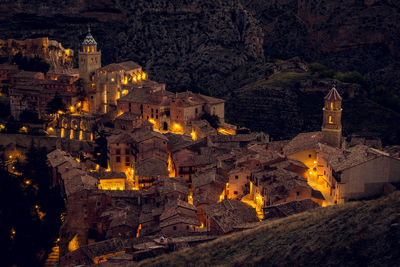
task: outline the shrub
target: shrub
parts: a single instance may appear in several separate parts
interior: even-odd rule
[[[310,68],[311,72],[316,73],[318,72],[319,73],[327,70],[327,67],[324,65],[320,63],[316,62],[310,64]]]
[[[336,73],[335,78],[340,81],[348,83],[356,83],[361,85],[365,85],[367,81],[366,80],[358,71],[354,71],[350,72],[346,72],[344,73],[340,72]]]

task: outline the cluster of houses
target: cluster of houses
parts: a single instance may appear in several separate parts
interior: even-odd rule
[[[107,135],[107,166],[102,167],[92,161],[93,157],[79,158],[79,150],[72,154],[57,149],[48,154],[48,161],[53,170],[53,186],[59,186],[66,202],[67,214],[60,232],[60,265],[94,264],[107,261],[119,264],[198,244],[232,232],[256,227],[266,221],[298,213],[321,206],[372,197],[395,190],[400,182],[400,159],[364,144],[348,143],[342,136],[342,99],[336,88],[331,88],[324,101],[322,131],[302,133],[290,140],[271,141],[265,133],[237,133],[235,127],[224,122],[224,100],[190,92],[173,93],[166,90],[164,85],[150,80],[139,65],[131,61],[101,66],[101,54],[93,37],[89,31],[79,52],[79,71],[69,79],[50,73],[43,75],[29,73],[35,81],[51,81],[55,84],[63,81],[65,93],[60,96],[69,106],[69,112],[61,112],[54,118],[53,132],[47,131],[54,137],[90,142],[96,137],[95,128],[101,128]],[[42,104],[52,97],[29,107],[13,92],[21,92],[27,98],[34,98],[31,88],[15,86],[25,80],[18,78],[29,74],[10,69],[0,73],[3,76],[17,77],[14,87],[10,92],[10,103],[14,113],[36,108],[39,114],[46,114]],[[43,86],[38,92],[52,90]],[[218,126],[214,126],[210,118],[214,119]]]

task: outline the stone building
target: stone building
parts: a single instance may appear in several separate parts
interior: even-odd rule
[[[377,196],[387,192],[395,191],[393,184],[400,184],[400,159],[392,157],[388,154],[382,151],[362,145],[358,145],[347,149],[340,150],[330,154],[327,159],[327,163],[324,167],[325,176],[329,179],[332,190],[332,194],[337,202],[340,203],[355,199],[367,198]]]
[[[184,236],[192,234],[196,231],[194,230],[201,225],[200,221],[196,218],[196,207],[189,203],[178,199],[175,204],[174,204],[163,212],[160,217],[160,223],[161,233],[165,236],[169,237],[176,236]]]
[[[95,131],[94,133],[95,126],[99,124],[101,118],[92,115],[81,113],[63,113],[56,115],[58,116],[57,123],[55,131],[56,131],[55,135],[61,138],[64,138],[82,141],[93,141],[95,137]]]
[[[201,220],[208,233],[214,235],[220,235],[229,233],[233,231],[235,226],[244,224],[245,223],[253,223],[259,221],[256,213],[255,209],[248,205],[240,201],[235,200],[227,199],[204,208],[204,214]]]
[[[214,115],[218,117],[220,122],[224,122],[224,100],[190,92],[178,93],[174,94],[162,88],[156,87],[143,87],[132,91],[127,95],[118,100],[118,114],[129,112],[139,114],[143,120],[148,120],[154,124],[154,129],[163,132],[171,132],[179,134],[192,134],[193,130],[202,126],[197,124],[193,129],[190,122],[199,120],[205,114]],[[215,135],[214,131],[204,128],[203,131]]]
[[[26,110],[37,114],[39,118],[43,118],[48,113],[47,108],[48,103],[58,94],[66,106],[71,106],[78,102],[78,92],[75,83],[77,79],[76,75],[58,74],[53,74],[52,79],[40,72],[20,71],[10,76],[9,91],[11,114],[15,119],[19,119],[22,112]]]
[[[343,100],[334,86],[324,99],[322,131],[318,132],[301,133],[284,146],[282,150],[287,157],[293,159],[303,162],[309,169],[306,177],[308,181],[315,188],[324,193],[325,199],[330,199],[329,204],[340,203],[353,199],[372,197],[393,189],[392,183],[398,183],[398,179],[400,172],[398,165],[400,161],[397,159],[379,150],[353,142],[349,145],[356,145],[348,147],[342,136],[341,114],[342,110],[341,105]]]
[[[78,54],[79,66],[79,76],[85,83],[91,83],[94,72],[101,67],[101,51],[97,49],[97,43],[91,34],[90,27],[87,35],[82,43],[82,50],[80,50]]]

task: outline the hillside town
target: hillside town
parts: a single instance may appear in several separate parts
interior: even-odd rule
[[[190,91],[172,92],[167,90],[165,84],[151,80],[151,73],[146,73],[141,66],[132,61],[113,63],[105,66],[101,65],[101,52],[89,29],[78,53],[78,68],[51,69],[46,73],[20,70],[16,65],[0,64],[0,87],[7,86],[11,114],[16,121],[29,112],[46,121],[43,125],[43,132],[57,143],[56,149],[47,154],[47,161],[52,170],[52,185],[59,188],[65,202],[66,210],[57,245],[46,264],[64,266],[87,265],[108,262],[116,266],[199,244],[233,232],[254,228],[263,223],[316,208],[369,198],[393,192],[400,183],[400,158],[383,151],[380,144],[361,139],[348,140],[342,134],[342,97],[339,89],[334,85],[326,90],[324,102],[314,104],[321,106],[321,131],[300,133],[291,140],[270,140],[268,133],[254,132],[225,122],[225,100]],[[104,139],[103,150],[72,149],[64,142],[73,142],[84,147],[98,146],[99,137]],[[62,48],[63,54],[60,58],[63,62],[74,55],[72,50]],[[60,99],[65,108],[49,110],[55,99]],[[97,161],[101,155],[106,159],[103,165]]]

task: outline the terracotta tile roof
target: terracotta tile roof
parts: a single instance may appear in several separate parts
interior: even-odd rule
[[[187,202],[177,199],[171,207],[167,209],[162,213],[160,217],[160,221],[164,222],[175,217],[188,217],[196,220],[197,221],[195,225],[200,225],[200,222],[197,220],[196,215],[197,208],[191,204]],[[182,212],[182,209],[186,209],[191,211],[192,212],[192,216],[187,215],[187,214]]]
[[[334,86],[325,97],[324,99],[327,101],[341,101],[342,99],[342,98]]]
[[[68,196],[77,192],[87,189],[87,190],[96,189],[97,187],[98,180],[95,178],[91,176],[84,174],[80,174],[67,178],[69,179],[64,179],[64,186],[67,197]]]
[[[245,223],[258,222],[257,214],[255,209],[248,205],[240,201],[228,199],[218,203],[213,204],[204,208],[203,209],[204,213],[212,220],[217,224],[224,233],[228,233],[232,231],[234,226],[243,224]]]
[[[162,228],[172,225],[183,223],[191,225],[200,226],[201,224],[199,220],[195,217],[180,216],[178,215],[171,219],[169,219],[160,223],[160,228]]]
[[[239,142],[245,142],[258,141],[259,138],[261,142],[263,137],[260,133],[249,133],[251,134],[247,134],[227,135],[223,135],[211,136],[209,137],[212,142],[215,143],[220,143]]]
[[[153,138],[158,138],[163,140],[168,141],[168,138],[162,134],[158,132],[152,131],[136,131],[131,134],[132,138],[135,142],[140,143],[146,140]]]
[[[289,140],[282,140],[280,141],[272,141],[267,144],[268,146],[268,150],[274,150],[280,152],[281,152],[286,145],[291,141]]]
[[[262,153],[249,153],[244,155],[244,156],[237,159],[236,164],[240,164],[251,160],[257,161],[261,164],[266,164],[264,163],[272,162],[281,161],[285,159],[285,157],[281,154],[275,151],[270,150]]]
[[[279,204],[271,206],[266,207],[263,209],[264,213],[264,217],[266,220],[276,218],[287,216],[307,211],[308,210],[313,209],[319,207],[319,205],[310,199],[302,199],[300,200],[296,200]],[[274,214],[274,210],[277,210],[280,214],[278,215]]]
[[[115,71],[128,71],[132,70],[139,69],[142,67],[136,63],[132,61],[127,61],[125,62],[117,63],[113,63],[102,67],[102,68],[99,69],[99,71],[106,71],[110,72]]]
[[[109,254],[115,252],[124,251],[125,249],[124,244],[121,239],[117,238],[112,238],[114,239],[110,239],[103,241],[97,242],[82,248],[87,254],[91,259],[93,259],[97,256],[99,256]]]
[[[217,130],[212,127],[211,126],[208,121],[204,120],[199,120],[195,121],[192,121],[191,123],[193,128],[194,128],[199,131],[199,130],[203,133],[207,135],[213,134],[217,132]]]
[[[202,105],[205,104],[214,104],[223,103],[226,101],[225,100],[194,93],[189,91],[184,92],[176,93],[174,98],[173,99],[177,106],[185,107]]]
[[[160,193],[160,195],[164,195],[169,194],[175,192],[179,192],[188,195],[190,194],[189,189],[184,179],[164,177],[161,177],[157,183],[152,185],[157,187]]]
[[[269,165],[272,167],[276,167],[282,169],[289,170],[290,172],[290,168],[291,166],[303,168],[303,169],[307,170],[308,168],[305,164],[300,161],[292,159],[284,159],[286,160],[273,164]]]
[[[112,216],[110,225],[110,229],[121,226],[127,226],[132,228],[136,230],[139,224],[139,219],[138,214],[131,209],[124,209],[122,210],[117,210],[117,212],[114,212]]]
[[[216,168],[206,168],[201,170],[200,170],[192,177],[192,181],[194,188],[199,188],[205,185],[211,184],[211,183],[219,185],[225,187],[225,183],[229,181],[224,177],[218,174]]]
[[[153,221],[154,219],[152,213],[143,213],[143,212],[140,214],[139,221],[140,224]]]
[[[347,149],[340,150],[328,156],[328,162],[334,171],[338,172],[358,165],[373,159],[383,156],[390,156],[389,154],[379,150],[371,148],[367,146],[363,145],[358,145]]]
[[[301,133],[291,140],[283,149],[283,151],[285,155],[289,155],[298,152],[314,148],[316,148],[317,144],[321,141],[322,137],[322,132],[309,132],[305,133]]]
[[[107,143],[110,144],[117,144],[115,143],[127,144],[132,143],[133,139],[131,134],[126,132],[123,132],[119,134],[114,134],[107,137]]]
[[[296,173],[282,169],[278,169],[271,171],[261,171],[253,174],[260,182],[260,184],[267,193],[269,197],[272,201],[276,201],[287,197],[290,190],[292,190],[298,187],[303,187],[307,188],[312,189],[307,183],[306,179],[300,175]]]
[[[66,161],[66,157],[71,157],[68,153],[59,149],[57,149],[47,154],[47,159],[48,159],[50,164],[52,167],[56,167],[62,164]]]
[[[131,102],[145,104],[150,104],[166,106],[170,104],[169,103],[168,97],[169,97],[171,93],[165,90],[161,90],[154,92],[150,88],[146,88],[142,87],[143,88],[136,88],[132,90],[126,95],[120,98],[118,101],[123,102]]]
[[[136,121],[140,120],[140,115],[129,112],[126,112],[116,117],[115,120],[134,121]]]
[[[167,166],[167,163],[161,160],[157,159],[150,158],[145,160],[140,163],[135,165],[134,170],[135,176],[142,177],[149,177],[164,176],[168,177],[169,174]]]

